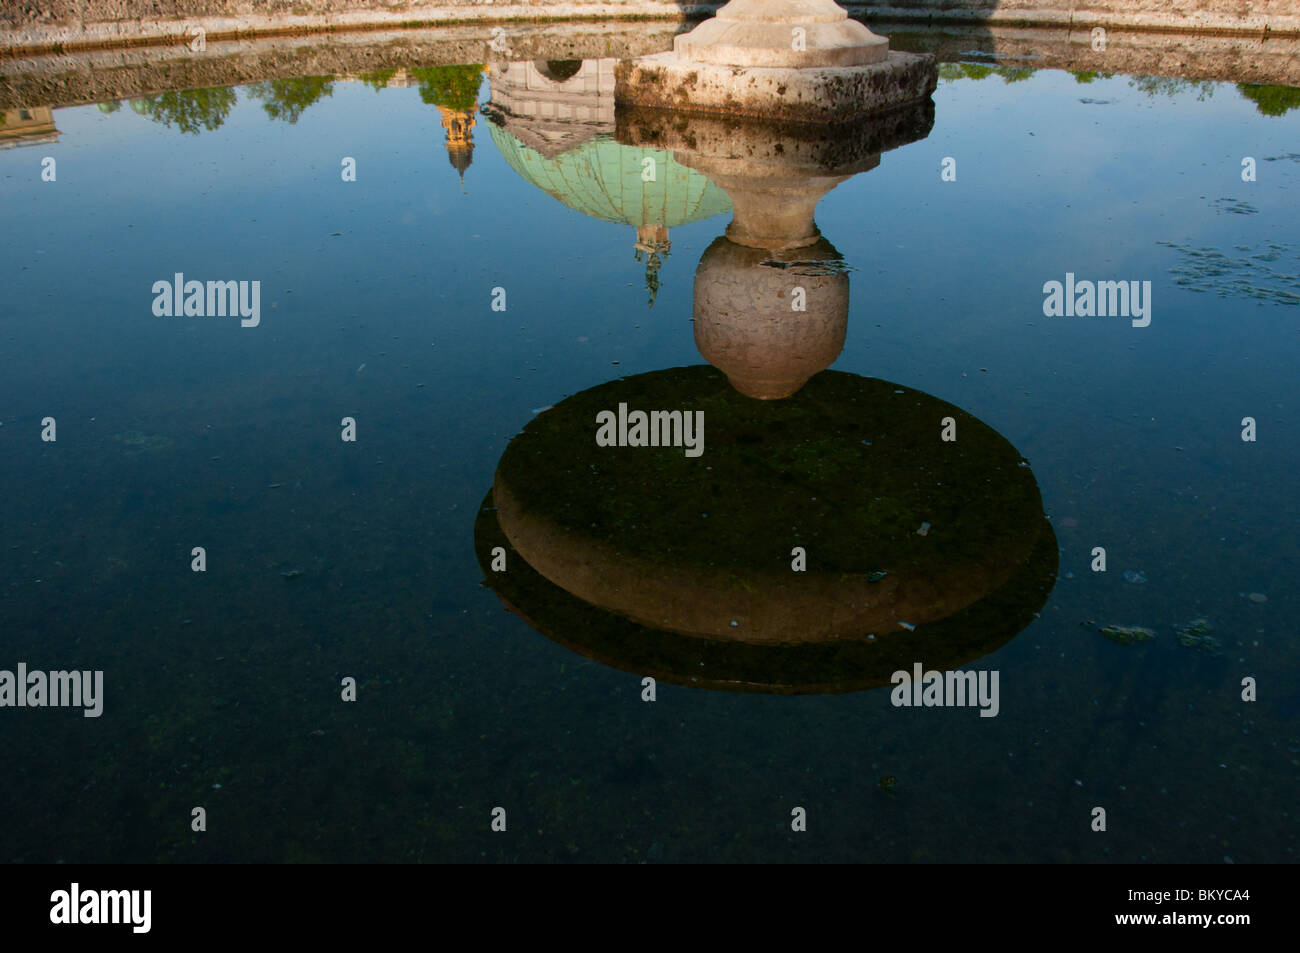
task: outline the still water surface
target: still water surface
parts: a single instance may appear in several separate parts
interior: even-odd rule
[[[449,67],[411,74],[411,85],[305,79],[55,111],[59,143],[4,150],[0,667],[103,669],[104,714],[85,720],[76,710],[5,709],[0,857],[6,861],[769,860],[1235,862],[1294,860],[1300,790],[1300,653],[1295,642],[1300,109],[1264,108],[1235,86],[1054,71],[945,66],[935,98],[933,129],[844,181],[817,206],[816,225],[846,266],[829,283],[849,289],[844,346],[830,370],[777,410],[734,393],[696,346],[697,265],[732,219],[728,193],[668,152],[619,144],[610,123],[569,128],[484,115],[500,71]],[[894,707],[888,688],[811,679],[797,696],[679,686],[661,670],[656,702],[642,702],[641,673],[653,660],[616,658],[590,643],[597,626],[579,605],[510,604],[485,552],[500,538],[482,507],[511,440],[586,392],[707,402],[765,435],[779,415],[793,437],[768,453],[716,436],[718,513],[728,513],[735,535],[700,536],[703,507],[672,475],[619,474],[591,525],[629,505],[680,522],[639,535],[639,556],[692,583],[754,539],[745,520],[772,511],[786,479],[819,480],[859,507],[905,457],[870,448],[849,459],[802,452],[826,434],[885,435],[903,418],[878,412],[897,390],[927,419],[955,413],[1008,461],[1024,458],[1033,478],[1014,502],[999,498],[1003,483],[968,489],[953,514],[1000,534],[999,512],[1046,513],[1030,598],[984,615],[1012,630],[952,663],[1000,674],[1000,710]],[[1151,282],[1151,325],[1135,328],[1126,317],[1044,317],[1043,283],[1077,277]],[[241,328],[239,317],[156,317],[152,285],[186,279],[260,280],[260,323]],[[570,515],[588,505],[563,484],[595,425],[553,425],[537,464],[515,469],[524,496]],[[819,527],[856,526],[857,511],[836,503],[804,514]],[[1102,626],[1145,626],[1157,634],[1133,645],[1108,640]],[[843,531],[828,548],[845,571],[865,571]],[[1207,619],[1213,640],[1179,639],[1178,627]],[[40,157],[57,156],[57,181],[40,181]],[[792,833],[791,808],[808,810],[808,832]],[[208,811],[208,833],[190,831],[191,809]],[[1257,678],[1259,701],[1241,701],[1241,679]],[[357,702],[340,702],[340,680],[357,679]],[[508,832],[489,831],[490,811],[504,806]],[[206,573],[190,572],[193,547],[206,548]],[[751,486],[736,460],[776,481]],[[341,419],[356,419],[357,442],[340,441]],[[1093,807],[1105,807],[1106,834],[1090,831]],[[57,442],[41,442],[42,418],[57,420]],[[1241,180],[1243,156],[1256,159],[1257,181]],[[1091,571],[1094,547],[1106,547],[1105,573]],[[1256,420],[1257,440],[1242,441],[1242,418]],[[344,157],[356,159],[356,182],[341,176]],[[944,158],[955,159],[956,181],[942,181]]]

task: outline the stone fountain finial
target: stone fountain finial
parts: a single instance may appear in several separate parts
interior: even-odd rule
[[[673,49],[678,55],[695,62],[737,67],[793,68],[860,66],[884,61],[889,56],[888,40],[871,32],[865,25],[848,18],[847,12],[832,0],[730,0],[715,16],[690,32],[676,37]]]
[[[937,85],[937,69],[933,55],[889,51],[888,41],[853,19],[832,0],[730,0],[714,17],[675,39],[673,51],[620,62],[615,69],[616,103],[646,107],[801,122],[838,122],[928,99]]]

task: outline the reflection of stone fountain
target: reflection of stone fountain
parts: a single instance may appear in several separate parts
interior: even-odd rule
[[[720,236],[704,253],[697,269],[694,287],[694,335],[697,348],[709,363],[723,371],[736,389],[747,396],[764,399],[785,398],[799,389],[812,375],[830,366],[838,357],[845,341],[849,307],[849,274],[837,269],[800,274],[774,266],[769,252],[740,245]],[[800,259],[813,267],[819,263],[838,264],[841,256],[825,239],[800,249]],[[792,311],[792,298],[800,293],[805,310]]]
[[[798,393],[783,401],[753,401],[735,391],[714,369],[696,365],[616,380],[572,396],[532,420],[506,450],[476,527],[476,546],[486,579],[509,606],[547,636],[613,666],[688,684],[777,692],[846,691],[886,684],[892,673],[922,659],[929,667],[948,668],[988,653],[1029,623],[1051,589],[1058,551],[1033,475],[1010,444],[986,425],[942,400],[886,382],[830,371],[818,375]],[[707,435],[703,457],[687,458],[679,447],[597,447],[592,438],[596,413],[624,403],[633,408],[677,408],[704,413]],[[962,437],[955,445],[938,440],[938,421],[951,416]],[[806,549],[807,570],[792,572],[792,548]],[[492,572],[492,549],[506,550],[506,572]]]
[[[928,98],[834,126],[725,117],[615,105],[610,86],[619,68],[612,59],[562,63],[505,63],[494,65],[491,101],[483,110],[494,122],[490,132],[504,158],[522,177],[564,203],[593,217],[636,224],[638,261],[645,255],[647,287],[654,302],[659,264],[670,248],[668,228],[725,211],[730,201],[734,215],[723,240],[713,244],[700,263],[695,282],[695,336],[700,352],[748,395],[761,398],[785,397],[834,361],[843,346],[848,312],[848,280],[833,246],[822,239],[813,217],[818,200],[842,181],[878,165],[882,153],[926,136],[933,124],[933,105]],[[789,295],[801,288],[798,311]],[[846,20],[844,29],[866,29]]]
[[[777,123],[621,108],[617,114],[617,138],[626,144],[668,149],[676,162],[705,174],[731,197],[734,213],[725,236],[712,243],[697,267],[694,291],[695,340],[702,356],[725,373],[737,389],[748,396],[766,399],[787,397],[838,357],[845,339],[849,309],[849,277],[835,248],[823,238],[813,219],[816,205],[826,193],[852,176],[879,166],[881,153],[927,136],[933,123],[933,104],[925,102],[838,127],[831,136],[822,126]]]
[[[717,14],[688,33],[676,37],[673,51],[620,62],[616,71],[616,99],[621,103],[674,110],[810,122],[835,122],[927,99],[937,86],[937,70],[933,56],[889,51],[888,41],[852,19],[832,0],[731,0]]]
[[[833,129],[807,124],[777,124],[619,107],[616,136],[627,147],[655,151],[723,188],[733,201],[734,221],[702,256],[695,280],[695,336],[702,355],[727,375],[699,365],[616,380],[572,396],[536,417],[507,448],[476,526],[477,552],[489,583],[512,609],[555,640],[617,667],[686,684],[781,693],[846,691],[887,684],[892,673],[921,659],[930,667],[951,667],[990,652],[1028,624],[1052,587],[1058,550],[1033,476],[1012,445],[981,422],[943,401],[884,382],[825,370],[842,349],[848,317],[848,274],[813,220],[817,201],[838,183],[879,163],[881,153],[929,134],[934,107],[927,101]],[[687,457],[680,446],[597,446],[593,420],[622,404],[627,408],[702,414],[708,428],[702,457]],[[956,444],[940,441],[939,423],[951,416],[962,437]],[[506,571],[491,568],[496,546],[506,552]],[[805,551],[807,566],[793,572],[794,548]]]

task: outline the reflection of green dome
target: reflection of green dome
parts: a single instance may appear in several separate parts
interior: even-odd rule
[[[623,145],[606,136],[593,138],[572,149],[549,159],[526,145],[502,127],[494,123],[488,124],[492,139],[507,162],[522,178],[566,205],[593,218],[637,226],[658,225],[673,227],[731,211],[731,204],[725,193],[705,176],[675,161],[671,152]],[[655,182],[642,181],[643,160],[648,157],[655,159]]]

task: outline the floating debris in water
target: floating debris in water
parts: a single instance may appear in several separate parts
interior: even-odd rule
[[[1217,654],[1220,647],[1220,641],[1211,635],[1213,628],[1210,622],[1204,618],[1197,618],[1177,627],[1176,632],[1180,645]]]
[[[908,631],[913,631],[917,628],[915,625],[904,621],[899,621],[898,625]]]
[[[916,532],[916,535],[927,536],[932,524],[923,521],[921,525]]]
[[[1147,578],[1143,572],[1134,570],[1125,570],[1123,574],[1125,581],[1135,584],[1143,584],[1147,582]]]
[[[1255,207],[1246,202],[1229,197],[1216,199],[1212,204],[1216,209],[1234,214],[1257,214],[1259,210]]]
[[[1082,98],[1077,101],[1083,104],[1106,105],[1113,104],[1115,100],[1098,99],[1088,98]]]
[[[1156,634],[1153,630],[1139,626],[1128,626],[1110,625],[1101,629],[1101,633],[1109,639],[1120,644],[1132,644],[1146,641],[1154,638]]]
[[[1267,603],[1268,599],[1264,593],[1252,592],[1247,597],[1250,601],[1259,604]]]
[[[286,579],[294,579],[302,576],[303,572],[297,569],[293,569],[281,572],[282,577]]]
[[[883,580],[888,574],[886,571],[874,571],[868,575],[868,583],[874,583]]]
[[[1252,255],[1231,256],[1211,247],[1195,248],[1161,240],[1157,244],[1176,249],[1184,258],[1182,266],[1170,269],[1177,285],[1195,292],[1215,292],[1221,297],[1237,296],[1286,305],[1300,305],[1300,255],[1289,245],[1265,240],[1260,251]],[[1269,265],[1284,258],[1292,260],[1293,264],[1284,264],[1279,270]],[[1248,246],[1237,246],[1237,250],[1247,252],[1253,250]]]
[[[366,366],[365,362],[361,363],[356,370],[356,373],[360,373],[364,370]]]
[[[173,441],[168,437],[161,435],[147,435],[139,431],[132,430],[112,435],[112,439],[123,444],[129,454],[136,454],[163,450],[172,446]]]

